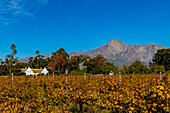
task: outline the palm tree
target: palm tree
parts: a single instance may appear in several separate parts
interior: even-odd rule
[[[13,54],[16,55],[17,54],[17,50],[13,50]]]
[[[13,51],[14,56],[16,55],[17,54],[17,50],[16,49],[14,50]],[[15,65],[17,62],[16,63],[17,59],[17,56],[15,59],[15,56],[14,59],[15,63],[14,61]]]
[[[12,44],[11,47],[12,51],[14,51],[16,47],[15,44]]]
[[[14,68],[15,70],[15,65],[18,61],[18,57],[15,58],[16,54],[17,54],[17,50],[15,48],[17,47],[13,44],[12,43],[11,48],[13,52],[14,58],[13,57]]]
[[[37,49],[35,53],[38,57],[39,54],[39,51]]]
[[[17,52],[15,44],[12,44],[11,46],[12,52],[14,63],[17,63],[14,61],[17,61],[14,56],[18,53]]]
[[[56,52],[52,52],[52,56],[56,56]]]
[[[12,53],[8,55],[6,55],[6,57],[5,61],[8,66],[9,66],[10,70],[10,75],[11,73],[11,69],[12,65],[16,63],[17,61],[18,63],[18,57],[15,58],[14,56],[18,53],[17,52],[15,44],[12,44],[10,47],[12,51]]]
[[[37,58],[39,54],[39,51],[37,49],[35,53],[37,56],[36,55],[37,61],[37,69],[38,67],[38,58]]]
[[[0,57],[0,64],[2,64],[1,61],[2,63],[2,59]]]

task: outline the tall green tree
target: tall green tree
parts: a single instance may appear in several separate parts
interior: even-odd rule
[[[96,60],[100,67],[102,67],[102,66],[107,60],[104,56],[99,54],[100,55],[98,55],[92,59]]]
[[[148,65],[146,65],[141,62],[137,60],[134,62],[129,66],[128,65],[128,69],[129,73],[134,73],[132,72],[137,73],[139,73],[143,74],[144,73],[148,73],[149,71],[148,67],[146,66]]]
[[[87,59],[91,59],[90,56],[82,55],[78,55],[80,56],[71,56],[71,58],[69,62],[69,67],[70,71],[80,71],[80,65],[86,61]]]
[[[0,75],[7,75],[9,71],[9,70],[7,66],[8,65],[0,65]]]
[[[79,71],[80,70],[79,61],[79,57],[77,56],[71,56],[71,58],[69,62],[69,65],[70,71]]]
[[[154,65],[150,65],[150,72],[155,73],[163,72],[164,74],[165,70],[165,69],[163,65],[159,66],[160,65],[152,64]]]
[[[121,73],[126,74],[128,74],[129,73],[128,68],[128,66],[124,64],[122,66]]]
[[[90,73],[97,74],[98,73],[102,73],[102,67],[106,61],[106,57],[105,59],[102,55],[97,55],[97,56],[89,60],[84,62],[84,66],[88,67],[87,68],[87,72]]]
[[[100,65],[99,65],[97,60],[93,59],[91,59],[89,60],[84,62],[84,66],[88,67],[87,68],[87,73],[91,73],[96,74],[101,72],[101,70]]]
[[[159,66],[163,65],[164,66],[166,71],[170,70],[170,48],[166,49],[159,49],[154,56],[154,59],[152,60],[153,62],[153,64],[155,64]]]
[[[34,58],[32,57],[29,58],[29,63],[32,63]]]
[[[102,67],[102,72],[105,74],[109,74],[111,72],[117,73],[118,71],[117,67],[112,63],[108,62],[107,62],[103,64]]]

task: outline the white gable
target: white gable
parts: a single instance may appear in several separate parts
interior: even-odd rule
[[[45,67],[41,73],[45,74],[45,76],[48,72],[46,68]]]
[[[42,71],[42,69],[31,69],[29,66],[27,70],[26,68],[25,74],[26,72],[26,75],[32,75],[45,74],[45,76],[48,72],[49,73],[47,69],[45,67]]]
[[[25,71],[26,75],[35,75],[35,72],[34,74],[30,67],[27,67],[29,68]]]
[[[111,71],[109,74],[110,75],[114,75],[114,72]]]

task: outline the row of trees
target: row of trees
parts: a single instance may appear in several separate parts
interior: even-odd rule
[[[13,67],[15,70],[16,67],[15,66],[18,62],[18,57],[15,57],[17,53],[16,47],[13,43],[10,47],[12,51],[11,54],[7,55],[6,56],[5,61],[2,61],[2,59],[0,59],[1,63],[0,70],[1,68],[0,74],[4,74],[8,73],[12,74],[11,73]]]
[[[30,57],[28,63],[22,63],[18,62],[18,57],[15,57],[17,53],[16,47],[13,43],[11,46],[12,53],[8,55],[6,55],[6,57],[5,61],[2,61],[2,59],[0,59],[1,63],[0,68],[0,75],[4,75],[9,74],[12,72],[16,74],[22,74],[24,73],[20,73],[20,69],[23,68],[27,67],[36,68],[47,67],[50,72],[54,72],[60,74],[62,74],[66,72],[64,71],[68,68],[70,73],[79,74],[87,73],[98,74],[108,74],[112,72],[116,73],[121,72],[124,74],[135,73],[153,73],[164,72],[170,70],[170,49],[162,49],[158,50],[154,57],[153,61],[151,62],[150,63],[149,67],[141,62],[137,61],[133,62],[130,66],[123,65],[120,69],[119,66],[116,66],[112,63],[106,61],[108,60],[101,55],[97,55],[96,57],[92,58],[89,56],[84,55],[74,56],[69,57],[69,54],[62,48],[52,53],[52,57],[50,58],[46,58],[45,60],[44,56],[40,55],[39,51],[37,49],[36,53],[35,51],[36,57]]]
[[[134,73],[132,72],[137,73],[154,73],[165,72],[165,71],[169,72],[170,70],[170,48],[166,49],[159,49],[155,54],[153,59],[152,62],[149,62],[149,67],[146,67],[148,66],[144,64],[139,61],[136,61],[129,66],[128,67],[125,65],[123,65],[121,71],[124,73]]]

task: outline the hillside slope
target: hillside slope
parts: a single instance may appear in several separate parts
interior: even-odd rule
[[[107,61],[112,62],[116,65],[120,65],[124,64],[129,65],[133,62],[137,60],[139,60],[144,63],[147,64],[149,64],[150,61],[152,61],[154,55],[158,49],[166,48],[168,48],[163,46],[154,44],[138,45],[139,44],[134,45],[124,44],[121,40],[113,39],[108,43],[109,44],[104,45],[92,50],[89,50],[86,52],[81,51],[77,52],[73,52],[69,54],[71,58],[71,56],[84,55],[88,55],[92,57],[92,58],[100,54],[104,56],[107,60]],[[28,62],[30,57],[26,57],[28,58],[18,60],[21,62]],[[43,55],[45,59],[52,56],[48,53]]]

